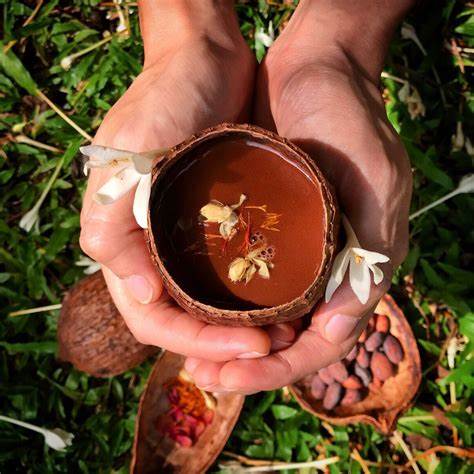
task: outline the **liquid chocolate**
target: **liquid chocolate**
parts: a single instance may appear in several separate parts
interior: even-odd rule
[[[164,179],[158,179],[151,200],[152,225],[158,251],[167,270],[178,285],[195,300],[223,309],[247,310],[275,306],[289,302],[302,295],[314,280],[323,259],[325,219],[323,197],[307,165],[285,156],[270,144],[234,134],[210,139],[191,149],[172,164]],[[207,221],[199,212],[206,204],[216,201],[228,206],[237,204],[242,193],[247,198],[233,211],[239,219],[233,228],[233,237],[225,240],[219,232],[220,224]],[[258,249],[258,257],[266,261],[269,272],[268,280],[255,272],[248,282],[243,281],[233,282],[229,277],[229,266],[237,257],[245,258],[253,249]]]

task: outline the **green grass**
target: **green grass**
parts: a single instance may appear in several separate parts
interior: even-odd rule
[[[10,45],[9,54],[0,53],[0,293],[2,316],[0,323],[0,413],[50,428],[60,427],[75,434],[74,444],[65,454],[46,449],[41,436],[0,422],[0,472],[127,472],[138,400],[151,363],[109,381],[91,378],[55,360],[57,311],[10,318],[9,311],[58,303],[67,288],[84,275],[75,262],[82,256],[78,245],[80,200],[85,184],[77,149],[83,138],[39,97],[41,90],[79,126],[92,136],[106,112],[140,71],[142,54],[135,6],[130,7],[130,38],[120,38],[114,33],[118,24],[112,4],[95,0],[71,1],[45,0],[32,20],[25,24],[35,5],[34,1],[0,0],[3,36],[1,50]],[[473,195],[462,194],[411,222],[410,255],[396,274],[392,292],[402,306],[418,339],[425,373],[415,406],[397,424],[412,452],[417,453],[416,433],[434,446],[472,447],[471,397],[474,386],[474,358],[473,272]],[[426,112],[412,119],[406,104],[398,97],[402,85],[398,79],[383,79],[388,116],[406,144],[414,169],[413,212],[452,190],[462,176],[472,171],[473,153],[463,142],[454,147],[452,137],[460,126],[466,138],[473,129],[474,107],[468,80],[474,61],[472,52],[461,50],[462,64],[446,46],[455,43],[458,48],[474,48],[474,7],[451,0],[422,6],[406,20],[414,26],[427,54],[423,54],[415,43],[396,34],[385,69],[388,74],[408,81],[418,90]],[[337,455],[342,460],[330,467],[330,472],[362,472],[360,464],[349,456],[355,447],[363,458],[372,462],[404,465],[407,460],[401,448],[366,425],[329,428],[304,412],[281,391],[249,397],[239,423],[225,449],[249,457],[293,462]],[[277,31],[293,9],[288,3],[260,1],[239,2],[237,6],[244,34],[260,59],[266,48],[253,42],[255,28],[267,28],[271,19]],[[441,451],[418,462],[423,471],[439,473],[472,473],[466,459]],[[40,222],[29,234],[19,228],[19,220],[35,204],[56,170],[57,174],[39,212]],[[107,32],[113,39],[75,59],[67,71],[61,65],[61,60],[100,41]],[[454,360],[454,369],[448,366],[446,348],[452,339],[470,341]],[[47,150],[27,139],[47,145]]]

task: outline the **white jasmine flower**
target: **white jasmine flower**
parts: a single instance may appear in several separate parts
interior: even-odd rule
[[[55,450],[61,451],[65,449],[71,445],[74,435],[63,430],[59,428],[52,429],[48,429],[8,417],[0,415],[0,420],[11,423],[42,434],[44,436],[46,444],[51,448]]]
[[[216,200],[212,200],[200,209],[200,213],[208,222],[220,224],[219,229],[220,234],[226,239],[229,239],[233,237],[235,231],[235,227],[239,221],[238,215],[234,211],[240,207],[246,199],[246,195],[241,194],[238,203],[228,206]]]
[[[101,265],[97,262],[93,260],[86,256],[81,256],[80,259],[75,262],[75,265],[81,267],[85,267],[84,272],[84,274],[89,275],[93,274],[101,269]]]
[[[143,228],[147,228],[147,218],[148,204],[151,188],[151,172],[156,158],[162,158],[167,150],[163,149],[149,152],[139,153],[96,145],[89,145],[79,149],[89,159],[84,166],[84,172],[87,176],[88,169],[95,168],[102,168],[117,167],[118,171],[95,193],[94,200],[100,204],[108,205],[118,200],[135,187],[137,187],[135,194],[133,206],[133,213],[138,224]]]
[[[233,260],[229,266],[228,276],[231,281],[235,283],[245,280],[247,284],[257,272],[263,279],[269,279],[270,277],[269,269],[274,265],[259,257],[260,252],[265,249],[264,247],[260,247],[251,251],[244,257],[239,257]]]
[[[326,288],[325,299],[326,303],[329,302],[337,288],[341,285],[348,267],[349,269],[349,282],[352,289],[361,303],[365,304],[369,298],[372,280],[371,273],[373,274],[373,280],[376,285],[380,284],[384,277],[382,270],[375,265],[378,263],[384,263],[389,261],[389,257],[377,252],[373,252],[362,249],[353,229],[346,217],[343,214],[342,221],[346,233],[347,239],[346,245],[336,257],[333,264],[331,275]]]
[[[268,29],[268,33],[266,32],[265,31],[263,27],[259,27],[256,29],[255,36],[255,41],[257,42],[261,42],[264,46],[268,48],[273,44],[275,37],[272,20],[270,21]]]
[[[457,188],[451,192],[447,194],[441,198],[433,202],[414,213],[409,216],[410,220],[418,216],[440,204],[455,196],[459,194],[466,193],[470,193],[474,192],[474,174],[468,174],[461,179]]]
[[[401,101],[407,105],[408,111],[410,116],[412,120],[420,116],[424,116],[426,111],[425,107],[423,103],[420,95],[417,89],[407,81],[403,85],[398,92],[398,96]]]

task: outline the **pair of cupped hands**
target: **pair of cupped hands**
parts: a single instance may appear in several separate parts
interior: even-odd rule
[[[93,201],[93,195],[112,173],[106,169],[94,169],[90,175],[81,215],[81,246],[87,254],[100,263],[111,294],[130,330],[139,342],[156,346],[187,356],[185,367],[199,387],[212,391],[233,391],[245,394],[282,387],[343,358],[354,345],[382,295],[388,289],[392,271],[404,258],[407,249],[408,213],[411,186],[409,165],[402,145],[388,122],[378,84],[380,65],[368,64],[362,69],[345,49],[315,34],[314,20],[296,12],[284,31],[270,48],[264,61],[258,66],[240,33],[236,17],[232,14],[211,18],[212,28],[201,27],[198,21],[181,21],[178,29],[175,19],[159,18],[163,33],[152,31],[157,25],[142,23],[145,54],[144,70],[106,116],[96,135],[94,143],[131,151],[145,151],[172,146],[204,128],[223,122],[249,122],[274,131],[291,140],[310,154],[335,188],[341,209],[350,221],[364,249],[380,252],[390,257],[390,262],[382,266],[386,279],[380,284],[372,287],[368,303],[361,304],[351,289],[347,277],[328,303],[322,303],[312,312],[310,325],[304,328],[299,322],[256,328],[238,328],[209,325],[192,318],[167,295],[147,249],[143,230],[137,225],[132,213],[133,191],[113,204],[103,206]]]

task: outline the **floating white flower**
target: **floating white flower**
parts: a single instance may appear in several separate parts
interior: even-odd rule
[[[136,186],[135,196],[133,206],[133,213],[138,224],[143,228],[147,228],[147,213],[151,187],[151,172],[156,158],[161,158],[167,150],[163,149],[149,152],[134,152],[96,145],[89,145],[79,149],[89,159],[84,166],[84,172],[87,176],[88,169],[95,168],[102,168],[117,167],[118,171],[95,193],[94,200],[100,204],[108,205],[121,198]]]
[[[269,279],[270,277],[269,269],[273,267],[273,264],[259,257],[260,252],[266,247],[260,247],[250,251],[245,257],[238,257],[232,261],[229,267],[228,276],[231,281],[235,283],[245,280],[247,284],[257,272],[263,279]]]
[[[101,265],[97,262],[85,256],[81,256],[80,259],[75,262],[75,265],[81,267],[85,267],[84,272],[84,274],[89,275],[95,273],[101,269]]]
[[[61,451],[65,449],[72,444],[72,442],[74,435],[63,430],[59,428],[51,429],[51,430],[5,416],[0,416],[0,420],[11,423],[42,434],[44,436],[46,444],[51,448],[55,450]]]
[[[474,174],[468,174],[461,179],[457,188],[439,199],[433,202],[414,213],[409,216],[410,220],[420,215],[442,203],[455,196],[459,194],[468,193],[474,192]]]
[[[234,211],[240,207],[246,199],[246,195],[242,194],[240,196],[239,202],[233,205],[226,205],[216,200],[212,200],[200,209],[200,213],[208,222],[220,224],[219,229],[220,234],[226,239],[230,239],[235,233],[235,227],[239,221],[238,215]]]
[[[331,275],[326,288],[325,301],[329,302],[337,288],[341,285],[348,267],[349,267],[349,281],[352,289],[361,303],[365,304],[368,300],[370,293],[372,278],[370,273],[372,272],[373,276],[373,280],[376,285],[381,283],[384,276],[382,270],[375,265],[378,263],[384,263],[389,261],[389,257],[379,253],[369,251],[362,249],[353,229],[346,217],[343,214],[342,221],[346,233],[347,239],[346,245],[336,257],[333,264]]]

